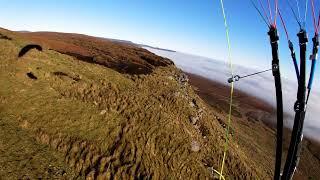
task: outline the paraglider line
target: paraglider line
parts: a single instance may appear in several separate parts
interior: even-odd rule
[[[316,34],[318,33],[318,29],[316,21],[316,18],[314,4],[314,0],[311,0],[312,10],[312,12],[313,22]]]
[[[251,74],[243,76],[240,78],[244,78],[256,75],[266,72],[270,71],[273,69],[269,69],[265,70]]]
[[[250,0],[252,4],[259,14],[268,27],[270,27],[270,25],[262,14],[258,7],[257,6],[253,1],[254,0]]]
[[[274,20],[274,27],[278,26],[276,24],[276,22],[278,14],[278,0],[275,0],[275,13],[274,17],[275,15]]]
[[[272,17],[271,6],[270,0],[268,0],[269,13],[271,18],[271,22],[272,21]]]
[[[304,29],[306,25],[307,16],[308,6],[308,0],[306,0],[305,7],[305,11],[304,24]]]
[[[295,19],[299,25],[300,29],[302,29],[302,27],[301,23],[298,18],[295,11],[294,10],[291,3],[287,0],[288,3],[291,10],[294,15]]]
[[[219,180],[221,180],[223,176],[223,172],[227,153],[229,144],[229,135],[231,122],[232,112],[234,87],[234,83],[232,81],[230,91],[230,96],[229,109],[227,127],[225,137],[226,140],[224,145],[224,149],[222,162],[221,167],[219,178]],[[225,28],[226,32],[226,36],[228,45],[228,54],[229,64],[232,77],[233,75],[233,68],[231,56],[231,49],[229,33],[229,29],[228,27],[226,15],[225,16],[224,4],[223,0],[220,0],[222,12],[223,14]]]
[[[288,42],[290,40],[289,36],[285,23],[281,14],[280,9],[279,11],[279,15],[283,26],[285,31]]]
[[[320,25],[320,10],[319,11],[318,22],[318,26],[317,24],[318,27],[317,28],[319,31]]]
[[[301,15],[300,11],[299,2],[300,1],[296,0],[296,5],[297,7],[299,20],[301,20]]]
[[[267,12],[264,6],[263,5],[262,1],[260,0],[259,1],[260,5],[263,11],[265,16],[268,20],[269,24],[271,24],[271,19],[270,18],[267,14]]]

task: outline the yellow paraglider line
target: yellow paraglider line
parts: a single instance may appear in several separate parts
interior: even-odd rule
[[[224,149],[222,162],[220,171],[219,176],[219,180],[224,179],[223,174],[224,167],[227,153],[229,145],[229,134],[231,122],[232,112],[233,100],[234,86],[234,82],[231,82],[230,98],[229,107],[228,119],[226,132],[225,136],[226,140],[224,145]],[[224,20],[224,22],[226,33],[227,42],[228,48],[228,60],[232,78],[233,76],[233,67],[231,55],[231,47],[229,33],[229,29],[225,12],[224,4],[223,0],[220,0],[222,12]]]

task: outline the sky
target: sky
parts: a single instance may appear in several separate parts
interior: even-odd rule
[[[1,4],[0,11],[0,27],[12,30],[45,31],[51,31],[79,33],[102,37],[121,39],[153,46],[170,49],[220,60],[227,61],[227,48],[223,18],[219,0],[76,0],[5,0],[0,0]],[[234,63],[257,69],[269,69],[271,65],[271,50],[267,34],[268,28],[261,19],[249,0],[225,0],[225,6],[230,32],[232,59]],[[294,70],[289,51],[286,38],[279,20],[278,22],[280,37],[280,57],[282,73],[286,78],[295,80]],[[280,1],[280,9],[286,22],[290,37],[295,43],[297,53],[298,47],[296,35],[299,28],[288,5],[288,1],[295,5],[296,0]],[[310,38],[314,33],[311,16],[311,9],[308,7],[307,27]],[[304,14],[304,0],[297,0],[299,2],[301,14]],[[315,0],[317,13],[319,10],[319,0]],[[268,1],[262,0],[263,4]],[[319,82],[320,77],[315,80]]]

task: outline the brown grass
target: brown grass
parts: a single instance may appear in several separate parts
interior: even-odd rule
[[[43,32],[37,32],[35,33],[21,33],[20,35],[27,39],[44,45],[55,51],[72,56],[80,60],[105,66],[113,69],[121,73],[132,74],[149,74],[156,68],[154,67],[172,65],[173,63],[171,60],[157,56],[144,49],[141,48],[134,44],[122,43],[102,38],[98,38],[84,35],[74,34],[61,33]]]

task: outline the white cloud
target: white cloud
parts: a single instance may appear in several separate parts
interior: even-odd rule
[[[230,68],[226,63],[208,58],[177,52],[171,52],[148,48],[145,48],[156,54],[173,60],[178,67],[185,71],[200,75],[212,80],[228,85],[227,80],[230,76]],[[276,105],[275,90],[272,72],[263,73],[250,78],[242,79],[239,82],[235,83],[235,87],[240,90],[247,92],[257,97],[262,99],[267,103],[274,106]],[[320,140],[320,117],[320,103],[320,94],[319,92],[313,91],[310,98],[304,127],[304,133],[309,137]],[[286,120],[285,126],[292,127],[294,116],[293,106],[296,99],[297,83],[289,80],[282,77],[282,83],[284,107],[284,111],[291,117]],[[234,74],[243,75],[249,74],[259,71],[254,69],[250,69],[239,65],[234,65]]]

